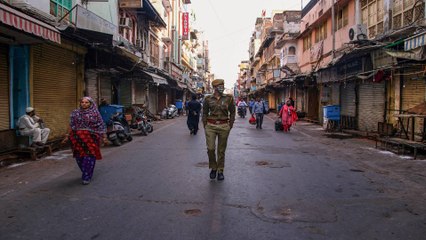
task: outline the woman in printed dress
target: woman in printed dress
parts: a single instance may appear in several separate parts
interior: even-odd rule
[[[290,131],[290,128],[293,124],[298,119],[297,114],[294,108],[291,104],[291,101],[287,99],[286,103],[281,109],[279,113],[280,118],[281,116],[283,127],[283,131],[286,132]]]
[[[83,97],[80,101],[80,107],[72,112],[70,118],[70,129],[66,139],[63,141],[70,140],[73,154],[82,173],[82,184],[85,185],[89,184],[92,178],[96,161],[102,159],[100,148],[102,137],[105,143],[107,141],[105,131],[105,126],[97,107],[92,98],[88,97]]]

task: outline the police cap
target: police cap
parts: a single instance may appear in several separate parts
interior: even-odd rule
[[[212,86],[214,87],[219,85],[223,85],[224,84],[224,80],[222,79],[214,79],[216,80],[212,81]]]

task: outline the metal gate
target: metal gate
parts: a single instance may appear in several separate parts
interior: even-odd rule
[[[0,44],[0,130],[5,130],[9,129],[10,124],[9,101],[9,85],[8,62],[8,47],[9,46]]]
[[[33,101],[37,114],[41,116],[45,121],[47,125],[51,130],[50,137],[57,137],[66,133],[68,127],[70,112],[76,108],[77,98],[77,69],[73,62],[77,58],[75,53],[62,48],[46,44],[34,45],[33,50]]]
[[[385,100],[385,80],[380,83],[375,83],[371,82],[367,83],[364,83],[359,86],[359,104],[358,125],[358,129],[364,131],[373,132],[377,132],[378,122],[384,122]]]

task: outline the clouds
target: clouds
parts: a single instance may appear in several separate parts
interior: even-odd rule
[[[272,10],[291,10],[300,9],[300,2],[296,1],[282,0],[193,0],[190,6],[195,12],[197,17],[197,21],[194,27],[205,32],[205,38],[209,41],[209,48],[212,71],[216,77],[225,79],[225,86],[231,89],[237,79],[238,65],[242,60],[248,60],[248,53],[250,36],[254,29],[256,18],[261,16],[262,9],[266,10],[266,16],[270,17]]]

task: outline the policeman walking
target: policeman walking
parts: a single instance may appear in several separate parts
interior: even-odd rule
[[[212,86],[214,89],[213,95],[206,97],[204,101],[202,120],[205,130],[207,150],[209,161],[209,167],[211,170],[210,175],[210,179],[215,179],[217,175],[217,180],[221,181],[224,180],[225,151],[227,146],[227,142],[230,131],[233,126],[235,119],[235,103],[232,95],[224,94],[224,79],[217,79],[212,82]],[[216,154],[216,138],[217,140],[217,157]]]

